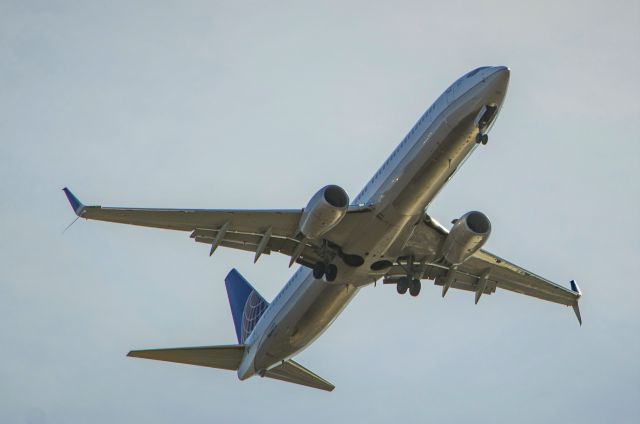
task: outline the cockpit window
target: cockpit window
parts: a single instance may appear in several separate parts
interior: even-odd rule
[[[466,75],[466,78],[468,78],[474,75],[480,71],[486,69],[490,67],[486,66],[485,67],[481,67],[477,68],[474,70],[470,72]]]

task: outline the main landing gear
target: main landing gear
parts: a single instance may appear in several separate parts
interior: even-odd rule
[[[317,246],[317,252],[320,260],[313,265],[313,272],[314,278],[319,279],[323,278],[328,282],[332,282],[336,280],[338,272],[338,268],[333,262],[340,258],[344,264],[350,267],[357,267],[362,266],[364,262],[364,258],[356,254],[348,254],[342,251],[341,247],[324,239],[323,238],[321,246]]]
[[[406,256],[398,258],[397,263],[403,268],[406,273],[405,276],[399,278],[396,284],[397,292],[402,295],[409,291],[410,295],[414,297],[418,296],[421,290],[421,283],[420,278],[423,274],[424,268],[424,260],[418,265],[416,265],[416,260],[414,256]]]
[[[402,277],[397,284],[397,290],[398,294],[405,294],[408,290],[411,296],[415,297],[419,295],[421,288],[421,281],[418,279],[411,279],[408,277]]]
[[[324,262],[317,262],[313,268],[313,275],[315,279],[321,279],[324,275],[326,282],[332,282],[336,280],[338,270],[336,264],[327,264]]]

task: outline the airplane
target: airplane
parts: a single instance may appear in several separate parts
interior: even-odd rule
[[[262,255],[277,252],[290,257],[290,265],[301,264],[270,304],[233,268],[224,279],[238,343],[227,345],[130,351],[127,356],[233,370],[241,381],[257,375],[332,392],[335,386],[291,359],[312,343],[329,327],[360,289],[379,281],[396,286],[397,294],[419,296],[422,280],[433,280],[435,285],[442,287],[442,298],[451,288],[474,292],[476,305],[483,295],[492,295],[498,288],[572,307],[580,324],[582,320],[578,305],[582,293],[574,280],[565,288],[482,249],[491,234],[491,222],[481,211],[470,211],[454,221],[449,231],[426,212],[433,199],[475,149],[488,143],[488,136],[504,101],[511,72],[506,66],[484,66],[470,71],[454,82],[424,113],[352,202],[340,185],[327,185],[314,194],[303,209],[251,210],[217,209],[156,209],[85,206],[67,187],[63,189],[77,217],[88,219],[190,232],[193,241],[210,245],[210,257],[219,246],[253,252],[255,263]]]

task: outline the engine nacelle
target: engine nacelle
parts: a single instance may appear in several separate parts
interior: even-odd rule
[[[482,213],[477,211],[473,211],[467,213],[457,220],[453,226],[444,243],[442,250],[442,255],[447,262],[453,265],[461,264],[483,246],[488,239],[491,231],[491,225],[489,219]]]
[[[340,187],[336,185],[328,185],[317,192],[311,199],[305,208],[301,217],[298,227],[299,232],[309,239],[315,239],[320,237],[338,224],[343,219],[346,214],[349,203],[349,198],[346,192]]]

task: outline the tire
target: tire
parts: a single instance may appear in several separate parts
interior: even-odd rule
[[[410,295],[414,297],[418,296],[421,290],[421,284],[420,280],[416,279],[413,279],[410,284],[409,287],[409,291]]]
[[[338,272],[337,267],[335,264],[330,264],[326,267],[325,276],[327,282],[331,282],[335,281]]]
[[[313,270],[313,275],[315,279],[321,279],[325,273],[325,264],[322,262],[318,262],[314,265]]]
[[[481,141],[483,145],[486,145],[488,142],[488,136],[487,134],[483,134],[482,137]]]
[[[409,282],[408,278],[405,277],[400,279],[400,280],[397,284],[397,292],[402,295],[406,293],[409,287]]]

